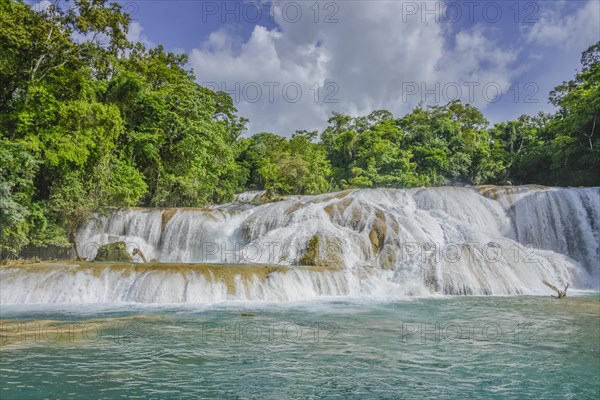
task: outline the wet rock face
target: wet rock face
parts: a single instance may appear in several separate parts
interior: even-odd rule
[[[386,237],[387,232],[387,228],[386,219],[384,213],[380,210],[376,210],[375,214],[375,218],[372,224],[372,228],[369,234],[369,238],[371,242],[373,251],[374,254],[378,254],[381,250],[383,248]]]
[[[134,262],[131,256],[126,250],[126,243],[121,241],[104,245],[99,248],[96,256],[94,261],[99,262]]]

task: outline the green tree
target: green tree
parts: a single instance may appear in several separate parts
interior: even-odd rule
[[[574,79],[557,86],[550,96],[551,103],[559,107],[559,111],[550,129],[554,131],[555,135],[550,143],[550,153],[553,154],[551,168],[556,184],[565,185],[600,185],[600,142],[598,138],[600,134],[600,42],[596,42],[584,52],[581,59],[582,69]]]
[[[147,50],[140,44],[128,43],[126,36],[130,19],[118,4],[99,0],[77,0],[67,3],[56,1],[43,11],[36,12],[20,1],[0,0],[0,139],[4,144],[3,157],[7,163],[32,157],[35,168],[26,170],[31,183],[24,192],[17,175],[5,175],[2,188],[6,199],[2,227],[12,252],[29,243],[59,242],[66,235],[73,241],[76,231],[99,209],[106,206],[129,206],[140,204],[155,206],[197,206],[213,202],[230,200],[246,179],[245,170],[235,163],[235,156],[240,152],[239,137],[245,128],[246,120],[237,116],[231,100],[225,93],[215,93],[197,85],[192,71],[185,68],[187,56],[167,52],[161,47]],[[45,228],[32,230],[33,223]]]
[[[31,200],[34,189],[34,178],[37,171],[38,164],[32,155],[28,153],[23,145],[11,143],[0,139],[0,253],[6,253],[14,255],[24,246],[29,244],[29,231],[30,227],[29,220],[31,213],[32,202]]]

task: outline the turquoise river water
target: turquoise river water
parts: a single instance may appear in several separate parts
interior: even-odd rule
[[[106,306],[3,306],[0,357],[1,399],[195,399],[199,398],[236,399],[336,398],[340,399],[379,398],[383,399],[464,398],[501,399],[597,399],[600,392],[600,300],[598,293],[582,292],[561,300],[548,296],[476,297],[445,297],[388,302],[355,301],[338,299],[290,303],[255,303],[233,302],[201,306],[132,306],[117,308]]]

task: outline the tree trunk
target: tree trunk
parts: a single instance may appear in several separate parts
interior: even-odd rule
[[[148,262],[145,256],[141,250],[142,249],[137,248],[133,250],[133,255],[139,255],[142,260],[144,263],[148,263]]]
[[[77,245],[76,238],[76,232],[71,232],[69,236],[70,236],[70,241],[73,247],[75,254],[75,260],[77,261],[81,261],[82,259],[80,256]]]

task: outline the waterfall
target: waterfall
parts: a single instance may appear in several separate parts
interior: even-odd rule
[[[148,259],[167,264],[137,265],[76,265],[24,267],[0,266],[0,303],[93,303],[116,302],[167,303],[206,303],[228,300],[252,300],[281,301],[307,299],[324,296],[397,297],[449,294],[551,294],[542,280],[583,289],[598,289],[600,262],[600,188],[484,187],[459,187],[353,190],[315,196],[291,196],[281,201],[259,205],[254,200],[259,192],[239,196],[234,203],[198,209],[122,209],[99,215],[79,232],[77,240],[80,253],[91,261],[100,245],[116,241],[126,241],[129,252],[139,247]],[[269,274],[262,273],[262,268],[274,268]]]
[[[535,190],[531,190],[524,187],[508,188],[504,187],[488,190],[482,189],[484,195],[490,195],[502,204],[510,217],[514,235],[520,243],[529,244],[531,247],[550,250],[558,253],[565,254],[583,264],[588,271],[598,273],[600,261],[600,188],[565,189],[561,188],[547,188],[539,187]]]

